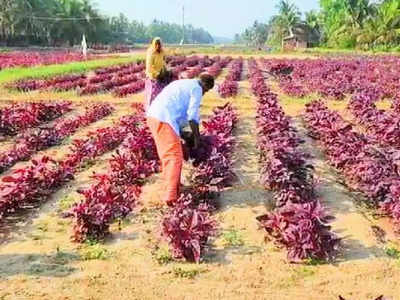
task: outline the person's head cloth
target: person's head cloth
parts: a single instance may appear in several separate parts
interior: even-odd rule
[[[151,45],[152,50],[155,51],[156,51],[156,44],[159,43],[162,45],[162,41],[160,37],[156,37],[154,38],[153,39]]]

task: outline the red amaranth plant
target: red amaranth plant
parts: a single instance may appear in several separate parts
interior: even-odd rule
[[[267,234],[267,238],[271,238],[280,246],[284,246],[288,252],[288,257],[291,261],[300,262],[308,258],[319,259],[330,259],[332,254],[332,250],[337,250],[339,240],[331,231],[331,227],[327,224],[332,220],[331,216],[327,215],[324,209],[318,201],[315,201],[303,204],[296,204],[290,203],[272,213],[261,216],[257,218],[262,228],[266,230]]]
[[[56,120],[52,125],[35,128],[18,135],[16,142],[10,149],[0,154],[0,173],[13,166],[17,161],[29,159],[33,153],[61,143],[63,139],[75,132],[80,128],[98,120],[108,115],[113,111],[113,107],[108,104],[97,104],[86,108],[86,112],[80,115],[70,118],[64,118]]]
[[[25,129],[37,126],[44,122],[51,121],[72,110],[71,106],[72,102],[63,102],[59,103],[38,103],[16,104],[4,108],[0,110],[0,135],[14,135]]]
[[[218,86],[218,91],[221,97],[224,98],[233,97],[237,95],[239,88],[238,83],[235,81],[233,81],[225,80],[223,83]]]
[[[162,223],[163,233],[163,237],[166,238],[172,249],[173,255],[175,258],[184,259],[194,262],[200,262],[201,256],[207,245],[208,239],[216,234],[216,222],[211,217],[208,209],[200,205],[196,208],[191,207],[192,199],[191,195],[181,196],[174,208],[168,211],[164,216]]]
[[[77,242],[82,242],[88,239],[103,240],[109,232],[109,225],[118,218],[123,218],[132,210],[136,203],[141,191],[140,186],[133,185],[129,186],[118,186],[114,184],[108,176],[97,176],[93,178],[98,182],[96,184],[87,189],[78,191],[85,196],[85,200],[74,206],[71,213],[75,219],[73,240]]]

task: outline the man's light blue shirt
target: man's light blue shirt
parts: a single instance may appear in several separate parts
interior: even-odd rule
[[[184,79],[175,81],[168,85],[154,100],[148,109],[147,116],[154,118],[162,122],[167,123],[172,127],[178,136],[180,136],[180,129],[188,125],[189,121],[194,121],[199,124],[200,120],[200,106],[203,93],[202,88],[200,85],[199,80],[195,79]]]

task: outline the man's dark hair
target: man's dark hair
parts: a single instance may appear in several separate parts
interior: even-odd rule
[[[210,90],[214,87],[215,81],[214,82],[214,77],[208,74],[202,74],[200,77],[200,81],[202,85],[205,89]]]

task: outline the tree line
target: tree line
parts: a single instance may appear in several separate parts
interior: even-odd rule
[[[155,20],[149,25],[134,20],[130,20],[123,14],[111,17],[102,15],[95,5],[91,0],[0,0],[0,43],[11,46],[13,45],[72,46],[80,43],[83,34],[87,36],[88,43],[99,44],[117,44],[148,43],[153,36],[158,36],[168,43],[179,43],[183,35],[183,29],[181,25]],[[195,28],[191,25],[185,25],[185,43],[214,43],[211,34],[202,28]]]
[[[242,33],[235,36],[235,43],[245,43],[249,45],[260,46],[267,44],[273,47],[280,47],[284,38],[292,35],[295,30],[300,28],[307,33],[313,46],[326,46],[336,48],[344,48],[375,49],[386,50],[400,47],[400,0],[319,0],[320,10],[306,12],[303,16],[298,8],[289,0],[280,0],[277,6],[278,13],[270,18],[267,23],[256,22]]]

